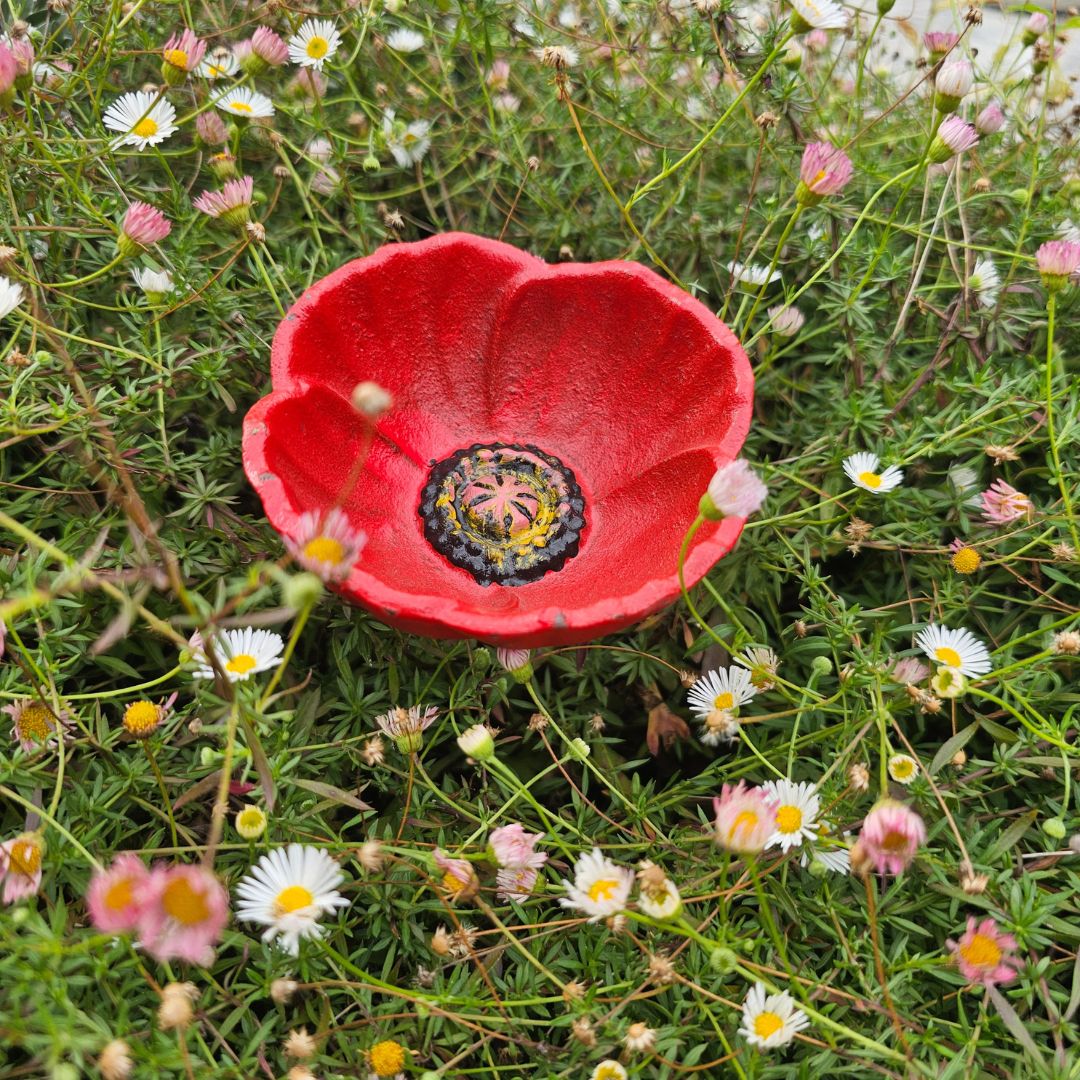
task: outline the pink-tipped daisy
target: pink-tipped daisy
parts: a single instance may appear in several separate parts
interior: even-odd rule
[[[96,871],[91,880],[85,899],[93,927],[107,933],[121,933],[133,931],[138,927],[143,911],[146,887],[150,879],[150,872],[138,855],[129,852],[118,855],[109,868]]]
[[[194,208],[211,217],[221,219],[224,223],[234,226],[242,226],[250,220],[250,209],[253,199],[253,177],[245,176],[227,182],[220,191],[205,191],[192,201]]]
[[[219,939],[229,917],[228,895],[216,876],[198,864],[154,868],[143,888],[143,910],[139,924],[139,944],[160,963],[179,958],[197,964],[208,965],[213,959],[213,947]]]
[[[969,916],[966,931],[959,941],[947,940],[947,945],[961,973],[970,983],[991,986],[1012,981],[1017,975],[1021,962],[1015,954],[1017,944],[1016,939],[1001,930],[993,918],[987,918],[979,922],[975,917]]]
[[[826,197],[840,192],[851,179],[853,168],[851,160],[843,151],[826,142],[815,142],[807,145],[804,149],[800,167],[800,180],[797,190],[797,200],[806,206],[815,203]]]
[[[980,499],[984,520],[991,524],[1007,524],[1020,519],[1031,519],[1034,509],[1031,499],[1025,494],[1014,488],[1002,479],[998,479],[989,488],[980,494]]]
[[[132,257],[143,249],[166,238],[171,231],[171,224],[162,212],[148,203],[137,201],[129,205],[124,216],[118,241],[118,250],[126,257]]]
[[[741,780],[737,786],[724,785],[721,796],[714,799],[715,823],[715,839],[720,846],[729,851],[739,854],[755,854],[763,851],[776,829],[776,802],[764,788],[748,786]]]
[[[926,839],[926,829],[921,817],[902,803],[888,798],[877,803],[865,817],[857,844],[861,857],[868,860],[879,874],[898,874],[908,867]]]
[[[341,581],[349,576],[367,539],[366,534],[361,530],[354,529],[346,515],[338,508],[328,512],[308,511],[298,519],[294,537],[285,539],[288,549],[299,564],[325,581]]]

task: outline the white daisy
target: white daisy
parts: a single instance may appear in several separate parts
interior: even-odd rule
[[[251,676],[273,667],[280,661],[284,648],[283,639],[276,632],[250,628],[230,629],[214,638],[215,653],[230,682],[244,681]],[[202,666],[193,674],[197,678],[214,678],[215,672],[207,660],[200,640],[194,646],[197,659]]]
[[[770,1049],[790,1043],[797,1032],[808,1026],[809,1021],[805,1014],[795,1006],[789,993],[768,994],[763,983],[755,983],[743,1003],[742,1024],[738,1032],[746,1038],[748,1043],[762,1049]]]
[[[411,53],[422,49],[426,43],[423,34],[408,28],[400,27],[390,32],[386,38],[386,45],[392,50],[399,53]]]
[[[699,678],[689,690],[687,695],[690,706],[701,719],[706,719],[713,710],[730,711],[751,700],[757,694],[757,688],[753,685],[751,672],[741,667],[714,670]]]
[[[430,123],[424,120],[414,121],[407,125],[395,120],[394,110],[385,110],[382,127],[387,146],[399,167],[408,168],[420,162],[424,157],[430,147]]]
[[[736,261],[729,261],[726,265],[728,270],[735,279],[741,283],[757,287],[780,280],[782,274],[777,270],[770,272],[768,267],[756,264],[749,265]]]
[[[239,70],[239,64],[231,49],[221,47],[206,55],[196,69],[198,75],[211,81],[232,76]]]
[[[958,670],[962,675],[973,677],[990,673],[992,666],[990,656],[986,646],[967,629],[951,629],[931,623],[916,635],[916,643],[929,658],[940,664]]]
[[[596,1065],[590,1075],[589,1080],[628,1080],[628,1073],[625,1067],[618,1061],[614,1059],[605,1059]]]
[[[599,849],[594,848],[592,852],[579,858],[574,866],[575,879],[573,883],[562,878],[562,883],[569,895],[565,898],[560,898],[559,903],[564,907],[577,909],[591,916],[590,921],[617,914],[625,909],[635,878],[632,870],[618,866],[602,855]]]
[[[274,106],[269,97],[246,87],[237,87],[215,101],[215,105],[224,112],[247,119],[266,118],[274,115]]]
[[[682,906],[681,896],[676,885],[669,878],[665,878],[660,885],[649,889],[642,888],[638,901],[639,910],[650,917],[659,920],[671,919],[678,914]]]
[[[778,846],[785,852],[794,847],[802,845],[805,840],[815,840],[819,827],[817,817],[820,811],[820,798],[813,783],[804,781],[796,784],[786,778],[778,781],[768,781],[761,786],[776,805],[776,828],[766,843],[766,849]]]
[[[977,260],[967,282],[968,289],[974,294],[980,306],[987,307],[992,307],[997,301],[1000,285],[1000,276],[991,259],[987,258],[982,258]]]
[[[175,286],[171,275],[166,271],[158,271],[148,268],[139,268],[132,271],[132,276],[137,287],[144,293],[148,295],[159,295],[167,293],[173,290]]]
[[[800,859],[800,865],[804,868],[815,862],[819,863],[831,872],[845,874],[850,873],[850,853],[848,848],[844,847],[829,849],[814,848],[809,850],[805,846]]]
[[[292,62],[303,67],[312,67],[321,70],[325,62],[333,57],[342,41],[340,35],[331,20],[308,19],[301,26],[298,32],[288,39],[289,58]]]
[[[21,284],[12,281],[5,276],[0,275],[0,319],[13,312],[23,301],[24,293]]]
[[[322,849],[293,843],[286,849],[277,849],[261,857],[249,873],[237,884],[236,893],[239,900],[236,911],[237,917],[267,927],[262,936],[264,942],[278,938],[282,947],[294,956],[298,953],[300,938],[321,937],[324,932],[318,920],[322,916],[349,905],[349,901],[335,890],[345,877],[337,862]]]
[[[793,10],[792,26],[797,32],[801,31],[800,21],[810,28],[827,30],[832,29],[842,29],[847,25],[848,17],[842,8],[831,0],[788,0]]]
[[[911,784],[918,774],[919,769],[918,762],[912,757],[906,754],[895,754],[890,757],[887,763],[887,767],[890,777],[896,782],[905,786]]]
[[[106,110],[103,116],[103,123],[108,130],[122,133],[120,138],[114,140],[113,146],[133,145],[140,150],[159,144],[177,130],[175,122],[176,114],[173,106],[168,100],[144,91],[137,91],[124,94],[113,102]]]
[[[859,452],[843,460],[843,470],[856,486],[878,494],[884,493],[892,490],[901,484],[903,477],[903,471],[898,466],[889,466],[879,473],[880,461],[878,455],[868,452]]]

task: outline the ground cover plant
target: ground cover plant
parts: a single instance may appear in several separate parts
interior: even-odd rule
[[[996,48],[971,50],[979,7],[940,12],[924,37],[889,5],[604,2],[265,3],[50,2],[5,6],[0,47],[0,483],[0,693],[13,730],[0,755],[0,1053],[4,1077],[322,1077],[1065,1077],[1078,1075],[1077,797],[1078,491],[1077,291],[1080,197],[1064,40],[1070,17],[1013,7]],[[552,262],[636,259],[694,295],[735,331],[755,368],[754,419],[740,459],[702,492],[704,516],[748,519],[737,547],[674,605],[595,643],[520,651],[402,634],[332,592],[365,543],[347,521],[315,514],[298,536],[278,537],[242,470],[243,415],[268,390],[269,339],[305,288],[353,257],[454,229],[500,239]],[[393,402],[374,384],[353,399],[366,423],[392,414]]]

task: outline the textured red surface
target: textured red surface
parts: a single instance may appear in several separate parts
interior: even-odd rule
[[[304,293],[278,328],[272,347],[272,392],[247,413],[243,439],[244,467],[277,531],[291,536],[300,513],[330,506],[345,486],[368,423],[349,404],[356,383],[372,379],[393,393],[395,407],[379,421],[368,461],[343,509],[370,539],[341,592],[398,628],[435,637],[474,637],[496,644],[520,647],[580,643],[627,626],[676,599],[678,549],[715,467],[737,456],[750,423],[753,380],[747,356],[730,331],[703,305],[639,264],[622,261],[551,266],[511,246],[466,234],[449,233],[416,243],[389,245],[332,273]],[[435,551],[424,538],[417,507],[430,464],[474,443],[532,443],[571,466],[585,494],[587,520],[579,554],[536,582],[516,587],[482,586]],[[696,582],[737,540],[744,521],[733,517],[700,529],[686,564],[687,584]]]

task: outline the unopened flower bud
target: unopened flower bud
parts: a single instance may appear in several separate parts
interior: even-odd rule
[[[353,390],[351,399],[354,409],[373,420],[377,419],[387,412],[393,405],[393,397],[389,392],[377,383],[372,381],[364,381],[357,384]]]

